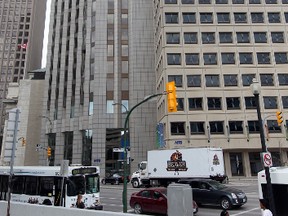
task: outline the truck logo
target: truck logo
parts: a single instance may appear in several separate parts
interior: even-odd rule
[[[213,165],[219,165],[220,163],[219,159],[216,153],[213,158]]]
[[[182,158],[182,153],[177,150],[175,151],[177,152],[172,153],[171,157],[170,155],[170,160],[167,161],[167,166],[166,170],[169,171],[173,171],[175,172],[174,175],[179,175],[179,171],[186,171],[189,169],[186,166],[186,161],[183,161]]]

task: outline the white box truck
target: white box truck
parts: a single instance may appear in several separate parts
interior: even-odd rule
[[[221,181],[221,182],[226,179],[224,168],[223,152],[221,148],[212,148],[190,148],[180,149],[158,150],[154,150],[148,151],[147,156],[147,161],[143,161],[138,164],[138,170],[132,174],[131,179],[131,183],[134,188],[142,186],[168,186],[172,182],[177,182],[181,179],[198,178],[210,178]]]

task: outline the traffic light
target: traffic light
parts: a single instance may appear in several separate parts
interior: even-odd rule
[[[51,147],[48,147],[47,150],[47,156],[50,157],[51,157],[51,153],[52,155],[51,151]]]
[[[281,126],[281,124],[283,121],[282,112],[281,111],[277,111],[276,114],[278,125],[279,126]]]
[[[166,85],[167,99],[168,108],[168,112],[177,112],[177,108],[178,104],[177,101],[176,88],[175,83],[173,80],[172,82],[168,82]]]

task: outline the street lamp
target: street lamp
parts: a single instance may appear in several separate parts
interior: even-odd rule
[[[261,112],[259,102],[259,96],[261,91],[261,87],[260,83],[255,79],[257,78],[253,78],[252,83],[250,86],[252,92],[255,98],[255,101],[257,110],[258,122],[260,134],[261,143],[262,149],[262,153],[268,152],[267,151],[267,149],[265,141],[264,132],[261,115]],[[265,169],[265,173],[267,185],[268,198],[270,206],[270,210],[271,210],[274,216],[276,216],[274,201],[274,198],[272,189],[270,173],[268,165],[263,168]]]

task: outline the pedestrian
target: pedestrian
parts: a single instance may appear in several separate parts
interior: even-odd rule
[[[78,194],[76,203],[76,207],[79,208],[84,209],[85,207],[85,205],[83,201],[82,200],[82,195],[80,194]]]
[[[220,216],[229,216],[229,212],[228,211],[224,209],[223,211],[222,209],[222,213],[221,211]]]
[[[268,200],[262,199],[258,200],[260,201],[260,207],[262,211],[262,216],[273,216],[272,212],[269,210],[269,205],[267,201]]]

